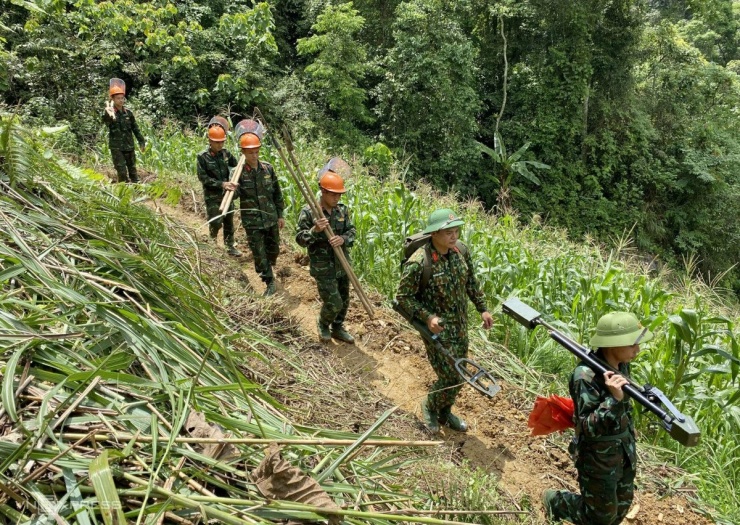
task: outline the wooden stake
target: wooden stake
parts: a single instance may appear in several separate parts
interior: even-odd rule
[[[219,207],[219,210],[222,211],[222,216],[225,215],[228,211],[235,194],[235,190],[226,190],[222,199],[222,201]],[[239,161],[235,169],[229,182],[237,184],[241,176],[246,159],[244,155],[241,153]]]

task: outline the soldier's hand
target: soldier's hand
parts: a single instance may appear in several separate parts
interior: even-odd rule
[[[281,231],[283,229],[285,225],[285,221],[284,218],[278,218],[277,225],[278,223],[278,227]]]
[[[493,323],[493,319],[491,315],[488,311],[483,311],[481,315],[483,322],[483,328],[487,330],[491,328]]]
[[[338,235],[335,235],[329,239],[329,242],[332,247],[338,247],[344,244],[344,238]]]
[[[112,100],[110,100],[106,102],[105,110],[108,115],[114,120],[116,119],[114,105]]]
[[[222,188],[227,191],[236,191],[238,188],[238,184],[228,181],[222,183]]]
[[[442,320],[437,316],[432,315],[428,318],[427,322],[427,326],[433,334],[437,334],[443,331],[443,327],[440,322]]]
[[[314,231],[318,233],[318,232],[322,232],[328,225],[329,227],[329,222],[327,218],[323,217],[314,221]]]
[[[612,371],[608,371],[604,373],[605,383],[609,390],[612,396],[618,401],[622,401],[624,398],[624,393],[622,389],[624,385],[628,384],[628,380],[621,375],[616,373]]]

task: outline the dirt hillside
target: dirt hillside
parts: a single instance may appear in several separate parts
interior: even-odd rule
[[[472,464],[499,477],[501,489],[512,495],[513,501],[527,494],[537,510],[537,516],[532,516],[532,523],[544,523],[540,500],[541,492],[548,488],[564,488],[577,490],[576,472],[566,451],[553,440],[529,436],[526,421],[532,404],[518,401],[522,396],[513,394],[515,389],[503,383],[502,391],[491,400],[469,388],[463,388],[456,404],[456,411],[465,417],[471,427],[467,433],[460,433],[444,428],[443,437],[449,449],[445,456],[456,462],[464,458]],[[333,342],[326,345],[328,351],[391,403],[416,416],[416,421],[409,417],[414,433],[422,432],[419,403],[435,378],[419,337],[405,325],[396,313],[384,307],[380,295],[370,294],[376,313],[375,320],[370,320],[358,301],[353,299],[346,324],[357,340],[355,345]],[[308,273],[307,258],[302,252],[292,252],[284,242],[276,270],[278,278],[278,293],[267,301],[280,308],[301,326],[307,338],[316,340],[316,317],[320,306],[314,281]],[[631,525],[704,525],[712,522],[691,510],[691,505],[684,495],[670,495],[660,494],[658,486],[647,481],[665,474],[653,472],[648,475],[642,467],[638,473],[638,490],[627,523]],[[265,288],[255,273],[242,230],[237,227],[237,238],[244,257],[236,259],[227,256],[222,246],[209,243],[201,203],[184,202],[177,209],[157,207],[175,222],[194,231],[204,250],[223,253],[221,261],[229,267],[238,268],[249,281],[257,295]],[[688,489],[685,494],[690,497],[694,492]]]

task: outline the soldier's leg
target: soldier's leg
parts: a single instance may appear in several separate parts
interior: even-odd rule
[[[268,258],[265,241],[266,234],[267,230],[259,229],[245,229],[249,248],[253,254],[255,271],[259,274],[262,281],[269,284],[274,278],[271,266]]]
[[[580,494],[564,491],[558,491],[549,499],[548,506],[553,520],[557,521],[565,519],[577,525],[615,525],[618,511],[617,490],[617,481],[621,475],[621,467],[616,475],[604,477],[600,476],[596,477],[586,472],[581,461],[578,466]]]
[[[229,211],[229,213],[223,217],[223,225],[224,245],[229,247],[234,245],[234,235],[235,231],[234,224],[234,206],[232,202]]]
[[[341,300],[342,305],[333,322],[334,326],[340,326],[344,323],[350,302],[350,284],[348,276],[337,278],[337,291]]]
[[[428,358],[437,376],[437,381],[433,384],[430,392],[428,396],[428,409],[439,414],[443,407],[451,406],[462,387],[462,380],[455,370],[453,365],[447,357],[430,345],[425,342]],[[454,353],[454,345],[448,345],[450,351]]]
[[[319,324],[329,327],[334,322],[344,306],[344,302],[339,291],[338,279],[330,277],[316,279],[317,283],[318,292],[323,304],[319,316]]]
[[[205,203],[207,216],[209,220],[209,234],[211,238],[215,240],[223,223],[223,218],[219,218],[215,220],[211,221],[214,217],[218,217],[221,213],[219,207],[222,199],[215,197],[210,198],[206,198]]]
[[[112,160],[116,171],[117,177],[117,182],[127,182],[127,169],[126,160],[124,154],[121,150],[117,149],[111,149]]]
[[[629,461],[625,456],[626,463],[623,470],[623,474],[621,478],[617,483],[616,493],[617,497],[617,516],[611,525],[618,525],[623,521],[629,510],[632,504],[634,493],[634,483],[636,472],[635,466],[631,465]]]
[[[280,252],[280,233],[277,224],[266,230],[265,239],[266,254],[271,267],[275,266]]]
[[[136,154],[134,150],[125,152],[124,153],[128,174],[128,178],[130,182],[137,183],[139,182],[136,165]]]
[[[353,336],[349,333],[343,325],[349,307],[350,299],[350,284],[348,276],[345,276],[337,279],[337,289],[342,302],[342,306],[339,312],[336,316],[331,327],[331,333],[332,337],[350,344],[354,344],[355,340]]]

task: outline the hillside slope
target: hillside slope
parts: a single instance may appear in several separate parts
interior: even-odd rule
[[[498,488],[514,502],[529,501],[534,509],[528,518],[530,523],[544,523],[539,500],[543,490],[551,487],[577,489],[574,469],[566,451],[565,438],[546,439],[529,436],[526,420],[532,403],[531,394],[514,385],[503,384],[502,392],[490,400],[467,388],[463,389],[457,405],[472,427],[465,435],[446,429],[443,438],[446,443],[436,459],[457,464],[464,462],[494,475],[499,481]],[[350,330],[358,338],[355,345],[333,342],[326,346],[332,359],[338,359],[365,383],[370,385],[390,403],[399,406],[413,416],[406,431],[410,436],[430,438],[420,423],[419,401],[435,378],[419,337],[393,312],[383,307],[379,294],[371,294],[377,317],[371,321],[356,301],[352,303],[347,319]],[[665,489],[670,483],[655,482],[676,473],[667,468],[647,471],[644,462],[638,477],[638,490],[628,523],[636,525],[704,525],[712,522],[693,511],[687,498],[695,493],[690,487],[680,494],[666,494]],[[281,310],[301,326],[307,338],[315,340],[315,318],[320,305],[315,290],[315,283],[308,273],[307,259],[302,253],[292,251],[289,243],[285,242],[277,264],[278,295],[264,302]],[[223,255],[216,268],[204,268],[204,272],[228,278],[236,267],[254,284],[254,293],[262,293],[262,285],[254,270],[249,256],[239,259],[228,258],[222,248],[208,243],[204,220],[185,205],[177,209],[162,208],[163,212],[185,227],[194,230],[202,243],[201,249]],[[303,416],[308,422],[317,419],[323,424],[330,423],[313,411],[309,400],[304,407]],[[317,354],[317,359],[327,359],[325,354]],[[243,230],[236,237],[243,239]]]

